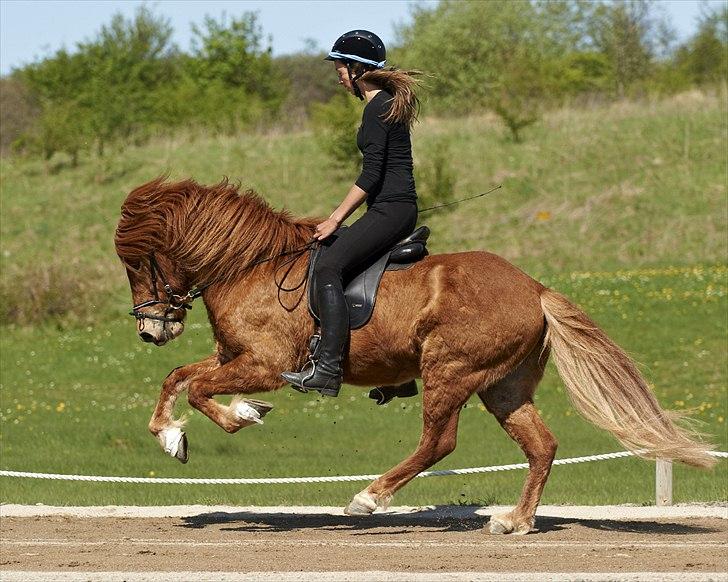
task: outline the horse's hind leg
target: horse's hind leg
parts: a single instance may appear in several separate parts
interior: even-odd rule
[[[557,448],[557,440],[542,421],[532,401],[534,391],[543,374],[544,357],[540,363],[537,349],[515,371],[503,380],[479,393],[481,399],[489,411],[494,414],[508,435],[519,444],[529,461],[529,469],[519,502],[511,512],[491,517],[489,528],[491,533],[503,533],[526,534],[534,527],[535,515]]]
[[[463,405],[474,390],[469,390],[461,377],[458,381],[424,376],[425,385],[423,392],[423,428],[421,438],[415,451],[406,459],[373,482],[364,490],[357,494],[346,508],[345,513],[352,515],[366,515],[372,513],[378,506],[386,507],[393,495],[419,473],[425,470],[452,452],[456,445],[457,429],[460,411]]]
[[[517,409],[498,419],[505,430],[521,447],[528,459],[529,469],[520,499],[517,505],[511,512],[491,517],[489,528],[491,533],[503,533],[526,534],[534,528],[535,512],[548,477],[557,446],[556,439],[542,421],[532,402],[527,401]]]

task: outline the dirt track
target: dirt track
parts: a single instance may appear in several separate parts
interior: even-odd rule
[[[3,517],[0,528],[1,542],[0,571],[112,571],[137,572],[164,571],[333,572],[340,571],[441,572],[728,572],[728,522],[717,518],[642,519],[628,521],[541,517],[537,523],[540,532],[522,537],[489,535],[483,532],[484,517],[474,514],[466,518],[452,516],[376,515],[365,518],[320,514],[280,514],[244,512],[236,513],[203,513],[187,517],[147,518],[86,518],[65,516]]]

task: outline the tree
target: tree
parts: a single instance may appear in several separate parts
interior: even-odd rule
[[[219,22],[210,16],[205,17],[202,28],[193,24],[192,57],[190,64],[195,77],[200,83],[216,80],[229,87],[243,90],[245,94],[256,95],[268,102],[279,101],[281,97],[280,78],[276,73],[272,61],[272,50],[269,37],[267,47],[262,44],[262,29],[257,21],[257,14],[253,12],[245,12],[241,17],[228,19],[224,13]]]
[[[407,67],[420,68],[432,75],[425,100],[432,109],[443,113],[462,114],[487,108],[496,112],[505,122],[515,140],[520,140],[520,130],[538,119],[540,110],[549,95],[560,92],[560,80],[563,76],[564,55],[574,51],[580,37],[579,22],[573,15],[578,13],[575,3],[563,1],[541,2],[514,2],[503,0],[485,2],[445,0],[432,9],[417,5],[413,10],[411,23],[398,29],[402,45],[398,52]]]
[[[308,117],[314,104],[326,103],[338,92],[343,91],[337,85],[338,78],[330,61],[324,61],[324,53],[299,53],[295,54],[279,56],[274,59],[274,64],[286,90],[287,98],[282,107],[286,112],[286,118],[301,121]]]
[[[80,54],[71,54],[62,48],[52,57],[29,66],[17,73],[17,78],[23,82],[36,103],[39,111],[34,124],[21,135],[18,142],[23,149],[40,153],[47,161],[55,152],[66,152],[72,156],[73,164],[77,164],[79,152],[86,148],[91,137],[88,120],[92,114],[83,102],[82,97],[87,88],[89,75],[85,61]]]
[[[141,6],[129,21],[120,14],[116,14],[109,25],[103,26],[97,38],[89,42],[79,44],[79,54],[85,62],[87,73],[87,81],[80,100],[91,112],[89,122],[97,141],[97,152],[103,156],[105,144],[117,138],[128,139],[131,135],[146,131],[155,124],[158,103],[154,93],[158,87],[175,82],[177,48],[171,42],[172,28],[168,19],[156,16],[145,6]]]
[[[610,68],[610,75],[616,94],[620,97],[624,96],[629,88],[637,82],[648,78],[654,69],[654,60],[660,40],[664,37],[665,27],[655,13],[652,0],[617,0],[612,2],[600,2],[592,5],[593,11],[589,16],[589,35],[592,46],[606,58]]]
[[[57,51],[55,55],[25,68],[20,74],[40,103],[43,119],[60,121],[71,115],[67,123],[62,123],[72,155],[77,154],[79,144],[95,140],[98,154],[103,155],[106,143],[116,139],[128,139],[131,135],[146,131],[155,124],[159,103],[154,94],[156,88],[174,82],[177,50],[170,42],[172,30],[168,20],[154,15],[142,5],[130,21],[117,13],[108,25],[102,27],[95,39],[78,44],[76,53],[70,53],[64,49]],[[41,149],[46,152],[63,149],[58,130],[48,127],[35,133],[39,140],[50,140]]]
[[[678,68],[682,69],[691,81],[699,85],[724,81],[728,78],[728,7],[724,6],[722,8],[702,14],[697,32],[684,46],[678,49],[675,60]]]

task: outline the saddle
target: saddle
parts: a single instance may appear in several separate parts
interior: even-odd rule
[[[349,327],[353,330],[362,327],[370,320],[375,304],[377,291],[384,271],[408,269],[428,254],[426,243],[431,230],[426,226],[421,226],[408,236],[396,244],[382,255],[376,256],[368,260],[357,269],[357,273],[346,275],[344,281],[344,292],[349,311]],[[316,300],[316,281],[314,275],[314,269],[316,262],[327,250],[333,241],[336,234],[349,227],[341,226],[332,236],[325,239],[310,253],[308,269],[308,291],[307,295],[309,312],[316,322],[319,322]]]

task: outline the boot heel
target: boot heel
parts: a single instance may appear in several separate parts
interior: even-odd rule
[[[327,387],[319,389],[318,389],[322,395],[332,397],[338,397],[338,395],[340,391],[340,386],[338,387],[333,387],[331,388]]]

